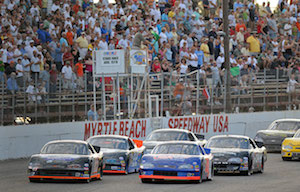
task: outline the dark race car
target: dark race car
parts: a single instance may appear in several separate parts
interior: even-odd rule
[[[167,129],[159,129],[151,132],[148,137],[147,137],[143,143],[143,146],[145,146],[145,152],[143,153],[147,154],[150,153],[155,146],[162,143],[170,141],[192,141],[196,142],[200,145],[203,146],[206,142],[203,135],[198,134],[196,135],[192,132],[187,130],[175,129],[165,128]]]
[[[58,140],[46,143],[41,150],[40,154],[36,154],[31,156],[28,166],[28,175],[30,182],[35,181],[54,179],[59,180],[79,180],[87,182],[90,182],[91,179],[102,179],[103,163],[103,155],[101,151],[100,153],[100,148],[91,146],[91,145],[84,141],[74,140]]]
[[[109,135],[97,135],[99,136],[94,136],[88,139],[87,142],[94,146],[100,146],[104,156],[105,167],[103,171],[105,173],[122,173],[127,174],[132,172],[136,172],[138,171],[142,155],[143,155],[144,147],[138,148],[131,138],[125,136]]]
[[[203,147],[196,142],[184,141],[172,141],[159,144],[152,150],[151,154],[145,154],[142,158],[142,163],[140,167],[140,173],[139,177],[143,183],[154,181],[167,180],[180,180],[201,182],[204,180],[212,180],[213,174],[213,166],[212,161],[213,157],[209,149],[201,148]]]
[[[281,150],[281,145],[284,139],[288,137],[293,137],[296,132],[296,131],[300,129],[300,119],[278,119],[280,120],[276,120],[270,124],[270,125],[266,130],[262,130],[258,131],[254,139],[256,141],[263,142],[268,152],[280,152]]]
[[[214,136],[210,138],[205,146],[206,147],[210,148],[212,153],[214,157],[213,161],[214,163],[214,169],[216,173],[242,173],[250,176],[253,172],[258,172],[262,173],[264,170],[264,164],[267,158],[266,151],[265,147],[258,147],[256,143],[250,138],[246,136],[226,135],[219,136]]]

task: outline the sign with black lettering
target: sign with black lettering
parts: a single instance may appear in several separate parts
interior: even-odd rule
[[[99,51],[94,51],[95,56],[94,59],[96,71],[95,71],[97,75],[106,74],[121,73],[125,73],[125,64],[124,60],[125,60],[124,54],[124,50],[97,50]]]

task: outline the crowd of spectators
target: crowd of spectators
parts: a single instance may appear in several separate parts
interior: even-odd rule
[[[67,91],[74,90],[82,91],[85,83],[84,74],[88,74],[88,80],[92,75],[92,50],[133,49],[147,49],[149,62],[148,69],[150,73],[172,72],[176,74],[186,74],[193,71],[199,70],[203,85],[212,85],[214,89],[223,84],[224,66],[224,42],[222,1],[216,0],[117,0],[114,5],[107,0],[100,0],[96,4],[91,0],[0,0],[0,84],[5,84],[9,94],[13,95],[21,89],[25,90],[29,95],[29,100],[35,102],[44,100],[33,95],[38,93],[42,94],[53,93],[57,90],[57,80],[61,77],[63,90]],[[254,0],[231,0],[229,6],[230,57],[232,84],[245,87],[256,80],[255,75],[259,69],[278,69],[289,75],[294,74],[295,81],[299,79],[300,63],[298,59],[300,52],[299,46],[300,32],[300,1],[294,0],[279,0],[278,7],[274,10],[270,8],[270,2],[265,2],[261,5],[255,4]]]

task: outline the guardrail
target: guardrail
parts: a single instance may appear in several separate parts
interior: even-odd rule
[[[196,71],[188,74],[178,74],[174,72],[142,75],[130,74],[123,75],[119,77],[105,77],[103,83],[101,78],[97,78],[96,102],[100,120],[135,118],[146,118],[158,115],[161,117],[170,115],[174,116],[198,114],[212,114],[224,112],[224,106],[226,101],[224,98],[225,93],[222,74],[220,80],[221,83],[215,86],[212,78],[208,75]],[[28,85],[24,83],[25,88],[21,88],[16,94],[8,94],[4,83],[0,84],[0,101],[1,105],[0,114],[1,125],[5,125],[14,124],[16,119],[21,122],[27,117],[31,118],[31,123],[60,122],[82,121],[87,119],[87,113],[93,100],[92,82],[87,74],[84,75],[84,86],[81,88],[76,87],[76,83],[70,90],[63,90],[63,82],[59,76],[55,92],[48,92],[44,94],[38,93],[31,94],[25,91]],[[245,80],[240,75],[232,78],[231,94],[232,112],[263,111],[284,110],[297,108],[300,103],[297,98],[286,92],[288,76],[280,71],[273,71],[265,70],[249,75],[247,82],[240,82]],[[180,78],[184,86],[182,98],[178,99],[173,95]],[[149,103],[158,102],[158,105],[151,105],[151,112],[154,114],[149,114]],[[158,101],[150,101],[150,96],[157,96]],[[32,98],[39,98],[39,101],[33,101]],[[299,91],[298,86],[295,91]],[[74,78],[72,82],[76,82]],[[35,87],[39,87],[36,83]]]

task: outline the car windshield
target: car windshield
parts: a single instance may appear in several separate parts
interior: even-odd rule
[[[86,145],[85,144],[75,143],[50,143],[52,144],[48,144],[44,147],[43,148],[41,152],[43,154],[70,154],[83,155],[87,155],[88,153],[88,149]]]
[[[102,148],[114,149],[118,149],[125,150],[129,148],[127,143],[126,140],[127,139],[117,138],[103,137],[99,137],[97,138],[93,138],[89,140],[89,142],[91,145],[98,146]]]
[[[243,138],[239,138],[227,137],[225,138],[221,137],[222,138],[218,137],[219,138],[214,138],[209,140],[207,146],[209,148],[233,148],[248,149],[250,147],[248,139]]]
[[[153,149],[152,154],[177,154],[194,155],[199,155],[200,153],[199,149],[198,149],[197,145],[191,144],[162,144],[164,145],[159,145],[157,146]]]
[[[155,132],[149,135],[149,137],[145,140],[148,141],[185,141],[189,140],[188,138],[188,134],[184,132],[170,131],[158,131],[160,132]]]
[[[298,130],[294,136],[294,138],[300,138],[300,129],[299,132]]]
[[[295,131],[299,129],[300,127],[300,122],[286,121],[282,122],[276,122],[272,124],[271,125],[269,129],[270,130],[275,130],[290,131]]]

